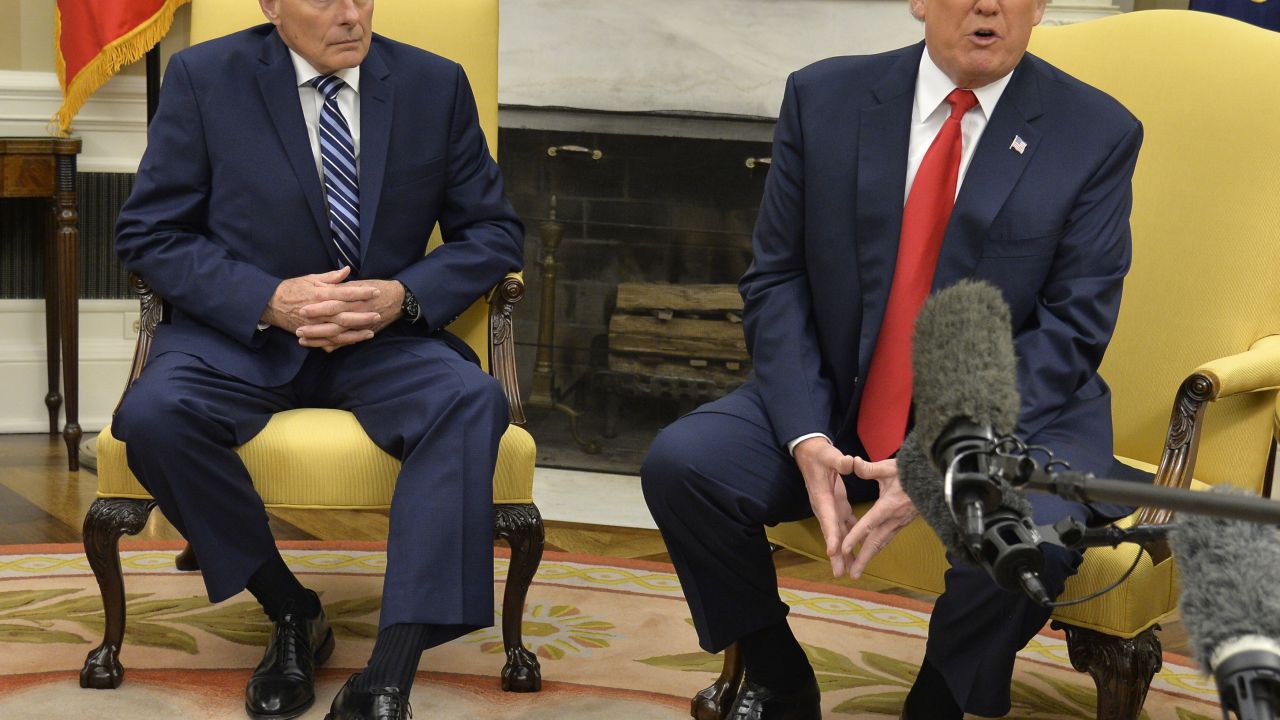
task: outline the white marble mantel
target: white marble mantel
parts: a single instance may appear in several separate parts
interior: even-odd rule
[[[500,101],[507,106],[560,107],[632,113],[662,111],[776,118],[788,72],[832,55],[880,52],[915,42],[923,37],[923,26],[911,16],[905,0],[501,0]],[[1108,0],[1072,0],[1051,5],[1047,22],[1066,22],[1120,11]]]

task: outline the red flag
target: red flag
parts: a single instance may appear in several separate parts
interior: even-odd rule
[[[65,101],[54,118],[65,136],[75,114],[91,95],[124,66],[137,61],[167,33],[177,8],[191,0],[57,0],[55,26],[55,46],[57,70]]]

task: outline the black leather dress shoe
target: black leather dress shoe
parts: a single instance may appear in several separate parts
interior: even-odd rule
[[[264,656],[246,686],[246,713],[255,720],[287,720],[303,714],[314,702],[314,670],[329,658],[334,648],[333,634],[322,608],[316,618],[305,618],[294,612],[285,612],[277,623]]]
[[[353,682],[360,674],[356,674],[351,676],[343,687],[335,697],[325,720],[406,720],[412,717],[412,712],[406,695],[393,686],[363,691],[353,688]]]
[[[789,693],[778,693],[764,686],[745,679],[736,697],[726,720],[821,720],[820,692],[815,678],[811,677],[806,685],[800,689]]]

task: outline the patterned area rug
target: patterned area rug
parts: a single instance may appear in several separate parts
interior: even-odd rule
[[[125,683],[115,691],[80,690],[76,675],[88,650],[100,641],[103,628],[101,604],[94,579],[78,545],[0,546],[0,718],[40,717],[127,718],[243,718],[242,689],[265,644],[269,624],[247,593],[215,606],[206,602],[200,577],[173,569],[174,544],[133,544],[123,555],[128,597],[128,625],[122,660],[127,669]],[[502,693],[497,678],[504,659],[498,628],[485,629],[426,653],[412,699],[416,716],[452,718],[592,719],[688,718],[688,697],[715,679],[720,659],[698,651],[678,583],[669,565],[548,553],[531,588],[524,626],[525,640],[542,660],[544,690],[532,695]],[[929,607],[902,598],[784,579],[783,597],[793,607],[793,626],[820,676],[827,718],[895,718],[923,652]],[[384,554],[378,544],[284,543],[282,552],[291,568],[320,593],[338,637],[337,649],[320,677],[317,705],[304,717],[322,719],[332,697],[350,672],[366,661],[376,629]],[[1063,637],[1046,631],[1019,656],[1011,718],[1054,720],[1095,717],[1092,680],[1070,668]],[[1200,676],[1185,658],[1166,654],[1164,668],[1153,684],[1143,717],[1152,720],[1211,720],[1219,716],[1213,683]],[[500,596],[508,559],[495,557],[495,591]]]

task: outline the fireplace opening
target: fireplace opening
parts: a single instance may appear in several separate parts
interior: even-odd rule
[[[751,260],[751,235],[768,170],[770,122],[708,120],[709,132],[697,132],[698,120],[680,119],[676,136],[648,117],[638,133],[507,127],[500,128],[500,159],[510,199],[526,225],[525,262],[526,295],[515,316],[520,379],[530,431],[537,442],[539,466],[635,474],[655,434],[680,415],[738,386],[750,367],[741,335],[741,305],[735,285]]]

